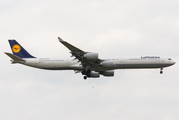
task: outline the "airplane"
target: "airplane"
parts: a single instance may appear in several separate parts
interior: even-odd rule
[[[58,37],[59,42],[69,49],[72,56],[70,57],[75,57],[74,59],[70,60],[55,59],[47,58],[39,58],[35,57],[30,54],[15,40],[8,40],[13,54],[5,52],[5,54],[9,56],[12,60],[11,61],[12,64],[18,63],[24,65],[36,68],[44,69],[49,70],[74,70],[76,74],[77,73],[81,73],[84,77],[85,81],[88,78],[99,78],[101,74],[102,75],[107,77],[111,77],[114,76],[114,70],[119,69],[140,69],[159,68],[160,70],[160,74],[164,73],[163,72],[163,68],[168,67],[175,64],[175,62],[170,58],[166,58],[158,56],[150,56],[130,57],[121,57],[117,59],[99,59],[98,57],[98,53],[90,52],[86,52],[74,46]]]

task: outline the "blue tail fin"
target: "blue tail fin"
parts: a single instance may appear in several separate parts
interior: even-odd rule
[[[9,40],[9,43],[11,47],[11,49],[14,55],[15,55],[21,58],[35,58],[35,57],[29,54],[16,40]]]

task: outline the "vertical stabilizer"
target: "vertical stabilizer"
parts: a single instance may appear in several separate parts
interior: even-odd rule
[[[9,43],[11,47],[11,49],[14,55],[15,55],[21,58],[35,58],[35,57],[29,54],[16,40],[9,40]]]

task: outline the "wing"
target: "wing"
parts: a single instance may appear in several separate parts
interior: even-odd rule
[[[63,40],[59,37],[58,36],[59,41],[71,51],[70,53],[73,55],[70,57],[76,57],[74,58],[79,60],[80,63],[81,61],[82,66],[86,68],[88,66],[92,67],[93,66],[99,66],[102,60],[98,59],[98,55],[99,54],[95,53],[86,52],[74,46]],[[96,58],[97,55],[97,60]],[[93,58],[95,59],[92,59]]]
[[[59,41],[64,45],[73,53],[81,53],[82,54],[83,53],[84,55],[85,52],[72,45],[67,42],[63,40],[59,37],[58,36]],[[73,55],[73,54],[72,53],[72,55]]]

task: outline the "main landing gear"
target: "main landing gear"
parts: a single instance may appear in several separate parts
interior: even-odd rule
[[[81,72],[83,76],[84,75],[85,75],[84,78],[85,81],[89,76],[90,79],[91,75],[90,76],[91,70],[90,69],[91,65],[89,64],[87,65],[86,66],[86,70],[85,70]]]
[[[84,80],[88,79],[87,78],[87,76],[84,76]]]
[[[162,72],[163,68],[161,68],[160,74],[163,74],[163,70]]]
[[[82,71],[82,75],[85,75],[84,78],[85,81],[89,76],[90,79],[91,75],[90,74],[91,72],[88,68],[86,71]]]

